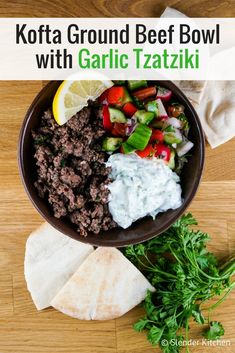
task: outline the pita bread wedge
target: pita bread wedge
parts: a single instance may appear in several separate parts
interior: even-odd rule
[[[118,250],[114,248],[107,248],[103,247],[95,250],[84,262],[51,302],[52,306],[65,314],[79,319],[88,320],[110,320],[121,316],[141,302],[144,298],[148,289],[154,292],[154,289],[148,281],[134,265]]]
[[[39,310],[43,309],[49,306],[52,299],[64,285],[71,276],[78,268],[85,259],[94,249],[92,246],[81,243],[66,236],[55,229],[47,223],[44,224],[31,233],[26,243],[25,261],[24,265],[25,277],[28,289],[37,308]]]

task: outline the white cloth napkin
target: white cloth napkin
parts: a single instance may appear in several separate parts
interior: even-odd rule
[[[214,148],[226,142],[235,136],[235,81],[175,81],[175,83],[186,95],[195,107],[200,119],[207,139],[212,148]],[[161,16],[166,18],[181,17],[186,17],[184,14],[172,8],[167,7]]]

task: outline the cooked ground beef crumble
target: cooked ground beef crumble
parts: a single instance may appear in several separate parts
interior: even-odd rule
[[[97,234],[102,230],[107,230],[117,226],[108,210],[108,197],[109,191],[106,186],[110,181],[108,175],[110,170],[104,166],[107,158],[106,153],[101,150],[100,139],[105,133],[102,124],[102,120],[99,114],[99,109],[91,103],[69,120],[65,125],[59,126],[55,121],[50,109],[46,111],[42,117],[40,125],[37,131],[32,132],[36,152],[34,156],[36,160],[37,170],[38,177],[34,184],[38,191],[40,197],[47,199],[52,206],[55,218],[68,217],[70,221],[78,226],[78,231],[82,236],[86,236],[88,231]]]

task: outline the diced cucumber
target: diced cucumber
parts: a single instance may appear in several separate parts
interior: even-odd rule
[[[159,109],[158,104],[156,100],[152,101],[151,101],[146,104],[145,107],[148,112],[153,112],[155,117],[159,116],[160,112],[159,114]]]
[[[124,87],[124,94],[122,102],[122,106],[123,105],[129,102],[132,102],[133,100],[128,91],[126,87]]]
[[[143,88],[147,87],[147,81],[145,80],[129,80],[128,83],[128,88],[132,91],[137,90],[135,89]]]
[[[137,119],[139,123],[148,125],[154,118],[154,113],[152,112],[147,112],[144,110],[137,110],[135,114],[134,115]]]
[[[123,139],[122,138],[114,137],[107,137],[103,140],[102,149],[103,150],[108,152],[112,152],[118,149],[121,145],[123,141]]]
[[[144,109],[144,105],[143,102],[142,102],[137,98],[134,96],[132,96],[132,99],[135,106],[139,109]]]
[[[144,149],[147,145],[150,139],[152,133],[152,129],[147,126],[143,124],[138,124],[134,131],[129,137],[126,142],[138,150],[144,150]]]
[[[133,152],[137,149],[126,142],[125,142],[123,143],[122,144],[124,154],[128,154]]]
[[[113,80],[114,84],[117,85],[121,85],[119,86],[124,85],[125,85],[125,80]]]
[[[182,142],[182,135],[178,129],[174,129],[176,130],[173,132],[168,132],[164,131],[164,140],[166,143],[171,145],[175,143],[176,144],[178,144]]]
[[[110,116],[110,121],[113,123],[125,123],[127,122],[127,118],[125,116],[123,112],[118,109],[110,107],[108,108]]]
[[[163,104],[161,100],[162,99],[157,99],[156,101],[158,105],[158,108],[159,112],[158,117],[162,119],[167,119],[168,117],[167,113]]]
[[[171,167],[172,171],[175,167],[175,154],[174,150],[171,150],[170,161],[169,159],[168,165],[170,169]]]

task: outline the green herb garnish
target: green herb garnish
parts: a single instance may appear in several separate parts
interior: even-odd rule
[[[63,169],[66,165],[66,161],[63,159],[62,159],[60,164]]]
[[[178,174],[179,176],[184,166],[184,164],[188,162],[188,157],[192,156],[190,155],[192,154],[185,154],[184,156],[180,157],[179,156],[176,160],[176,166],[174,170],[174,172]]]
[[[175,128],[171,125],[169,125],[163,130],[166,132],[175,132]]]
[[[211,340],[216,340],[220,338],[220,337],[224,335],[224,329],[221,323],[217,321],[213,321],[209,323],[209,327],[208,329],[204,331],[203,335],[206,339]]]
[[[147,339],[154,345],[158,343],[164,353],[176,353],[180,351],[182,345],[170,345],[171,339],[175,342],[184,340],[188,341],[189,321],[192,317],[199,325],[207,324],[210,327],[202,334],[208,339],[216,339],[224,334],[224,330],[221,324],[215,321],[210,321],[210,312],[223,301],[231,290],[235,287],[235,281],[231,282],[231,277],[235,272],[235,258],[231,259],[223,265],[219,265],[215,256],[206,249],[206,243],[209,239],[208,234],[191,229],[191,225],[198,224],[191,214],[186,214],[165,232],[151,240],[141,244],[128,246],[124,251],[125,256],[144,274],[156,289],[154,293],[149,291],[143,303],[146,315],[133,326],[136,331],[146,331]],[[224,291],[224,296],[217,302],[208,309],[209,314],[207,320],[203,315],[201,311],[201,304],[215,296],[221,295]],[[184,337],[181,335],[184,330]],[[189,349],[187,345],[187,353]]]
[[[189,123],[187,118],[184,113],[182,113],[176,118],[183,122],[183,124],[182,129],[185,130],[189,130]]]
[[[45,136],[41,135],[39,136],[34,140],[34,144],[37,145],[42,145],[50,140],[50,136],[46,135]]]

